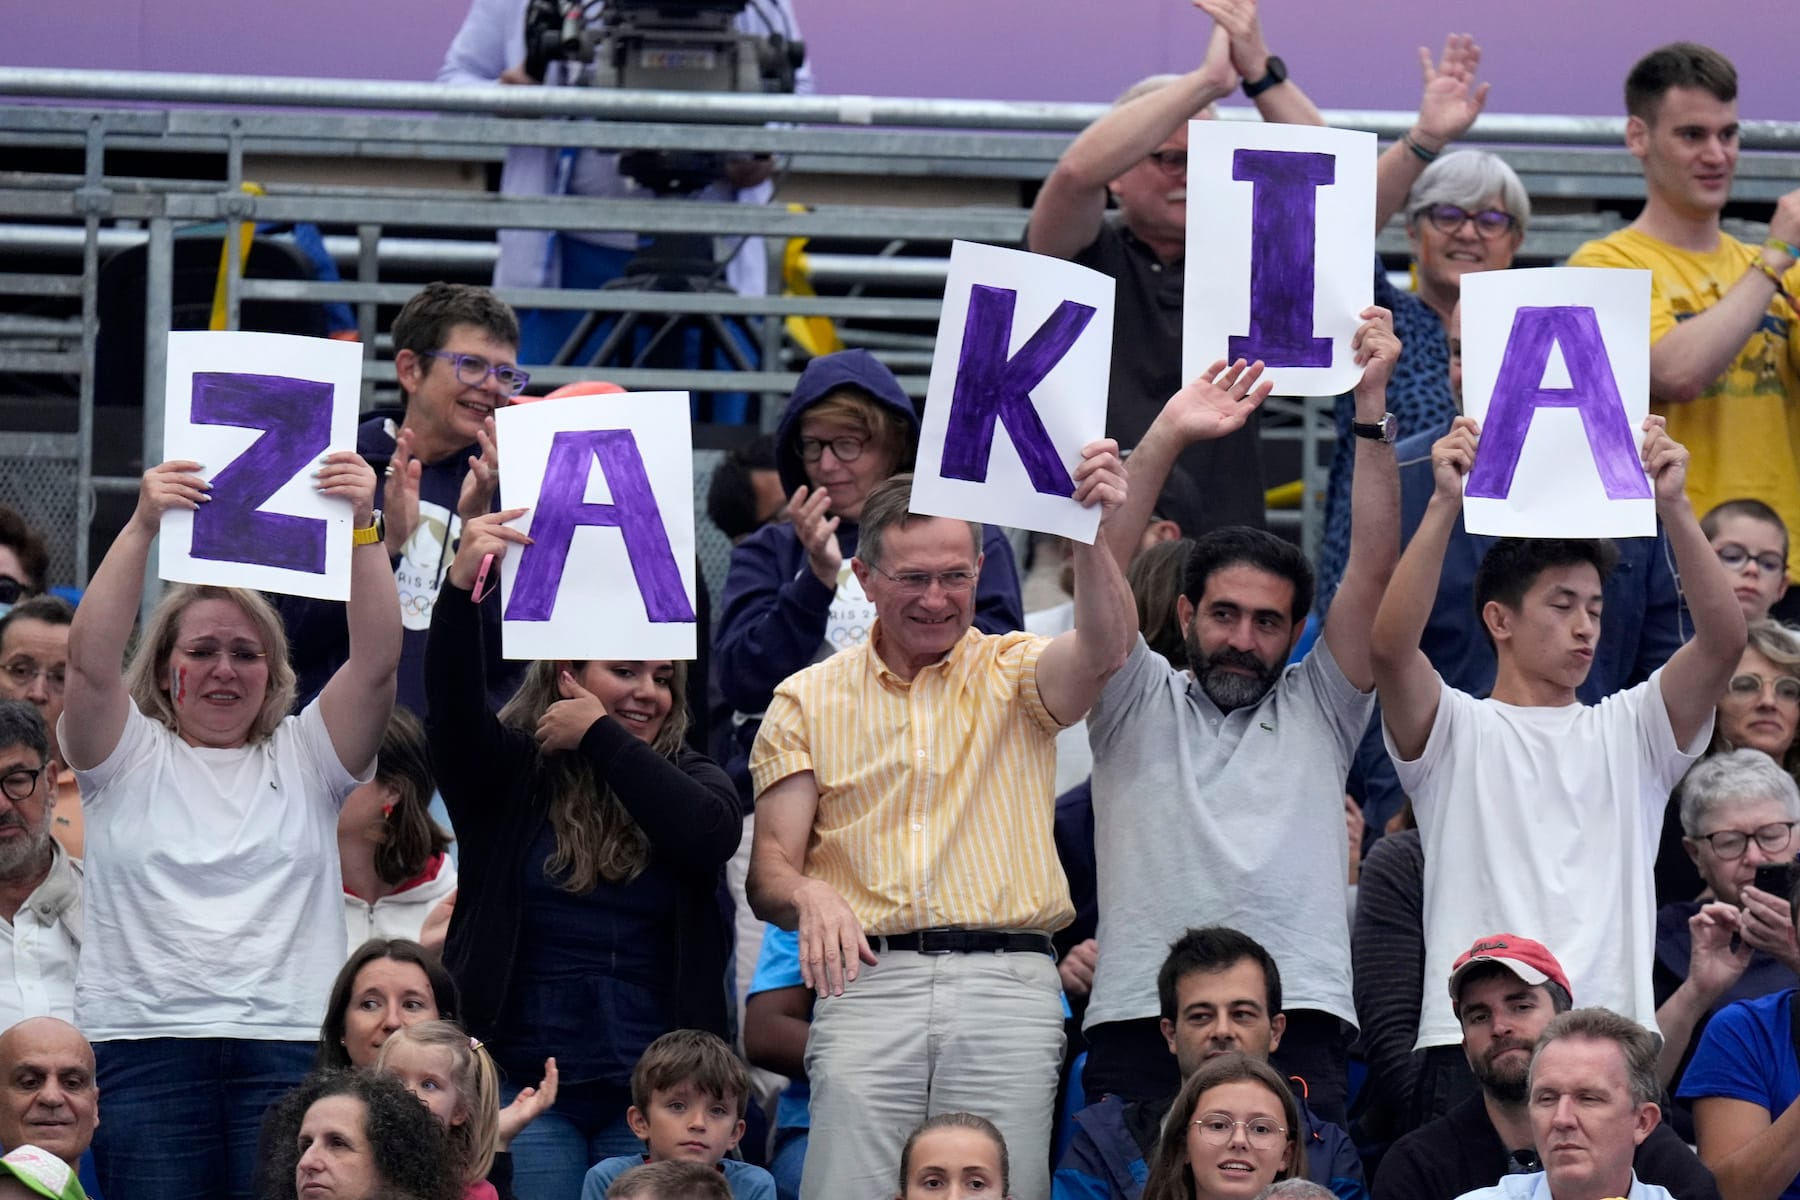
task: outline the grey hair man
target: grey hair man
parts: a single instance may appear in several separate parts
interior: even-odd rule
[[[0,1145],[11,1151],[29,1145],[47,1151],[74,1169],[88,1148],[98,1122],[98,1095],[94,1052],[89,1042],[73,1025],[52,1017],[33,1017],[15,1024],[0,1035]]]
[[[1637,1149],[1661,1123],[1656,1036],[1635,1022],[1604,1008],[1585,1008],[1556,1016],[1536,1041],[1528,1079],[1528,1104],[1533,1137],[1543,1170],[1529,1174],[1509,1174],[1493,1186],[1466,1193],[1470,1200],[1524,1200],[1548,1193],[1549,1200],[1602,1200],[1614,1196],[1633,1200],[1673,1200],[1669,1189],[1639,1180],[1633,1166]]]
[[[29,701],[0,699],[0,1027],[33,1016],[73,1017],[75,976],[81,929],[81,867],[51,836],[57,774],[42,716]]]

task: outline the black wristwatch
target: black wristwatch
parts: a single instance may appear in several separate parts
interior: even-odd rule
[[[1352,422],[1352,431],[1356,437],[1389,444],[1397,442],[1400,433],[1398,417],[1392,412],[1385,413],[1380,421],[1372,423]]]
[[[1243,85],[1243,91],[1246,97],[1253,99],[1264,92],[1288,80],[1289,74],[1284,62],[1279,56],[1271,55],[1266,59],[1266,74],[1260,79],[1253,82],[1246,80]]]

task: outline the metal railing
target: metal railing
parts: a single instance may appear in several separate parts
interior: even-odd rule
[[[636,92],[0,68],[0,94],[27,102],[0,106],[0,262],[30,253],[74,260],[67,275],[0,270],[0,297],[79,301],[79,317],[0,320],[0,369],[78,377],[70,476],[78,531],[90,526],[98,493],[135,489],[135,477],[94,475],[94,369],[101,259],[129,243],[147,245],[143,419],[145,455],[153,461],[159,443],[175,237],[187,225],[218,225],[233,242],[243,222],[311,222],[342,231],[326,241],[346,276],[342,281],[243,279],[233,255],[223,264],[227,325],[237,327],[245,301],[344,302],[355,307],[371,386],[391,373],[378,358],[378,306],[402,303],[415,288],[392,273],[430,267],[476,279],[488,273],[496,228],[832,239],[832,251],[807,255],[810,282],[833,294],[814,297],[506,289],[501,296],[517,307],[648,314],[713,314],[741,319],[761,332],[762,368],[750,371],[605,370],[604,375],[629,387],[785,393],[796,377],[779,351],[783,318],[820,315],[843,323],[846,336],[889,357],[907,389],[922,395],[930,356],[927,329],[938,318],[943,248],[952,238],[1017,245],[1026,219],[1021,200],[999,205],[910,206],[856,201],[789,207],[679,201],[507,196],[406,183],[407,164],[432,160],[497,161],[514,144],[782,155],[791,177],[846,176],[880,199],[884,180],[906,177],[1018,182],[1042,179],[1075,132],[1105,110],[1102,105]],[[1643,194],[1637,164],[1622,150],[1622,119],[1486,115],[1469,140],[1491,144],[1518,169],[1536,199],[1578,206]],[[1332,437],[1328,398],[1280,406],[1265,436],[1299,442],[1305,500],[1297,513],[1271,513],[1314,547],[1324,478],[1319,449]],[[1800,123],[1745,122],[1745,148],[1789,153],[1745,155],[1734,196],[1768,201],[1800,185]],[[270,185],[262,196],[243,192],[247,158],[260,163],[286,158],[363,160],[393,165],[393,186]],[[125,150],[223,155],[221,178],[205,180],[107,174],[108,156]],[[1525,247],[1526,258],[1550,262],[1618,223],[1611,214],[1571,212],[1541,218]],[[1412,113],[1331,111],[1330,123],[1395,136],[1413,123]],[[39,170],[38,151],[80,150],[80,173]],[[602,372],[569,366],[533,368],[533,380],[552,386]],[[1384,253],[1404,255],[1404,237],[1391,228],[1380,242]],[[87,577],[87,538],[76,537],[75,578]],[[926,249],[925,258],[885,254],[901,243]],[[1224,119],[1252,119],[1250,111],[1225,109]]]

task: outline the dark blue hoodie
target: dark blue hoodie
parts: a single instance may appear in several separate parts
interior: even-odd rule
[[[790,675],[825,656],[827,624],[835,592],[819,581],[807,566],[807,555],[790,523],[766,525],[733,550],[715,629],[713,678],[727,706],[738,714],[725,762],[747,806],[751,799],[747,753],[775,687]],[[911,431],[900,469],[909,471],[919,423],[916,409],[891,372],[866,350],[848,350],[812,359],[801,376],[776,431],[776,464],[787,495],[808,482],[797,446],[801,414],[830,394],[848,387],[895,413]],[[1011,547],[998,526],[984,526],[983,563],[977,589],[974,625],[987,634],[1021,629],[1023,618],[1019,581]],[[856,554],[859,526],[843,520],[837,528],[838,545],[846,562]]]

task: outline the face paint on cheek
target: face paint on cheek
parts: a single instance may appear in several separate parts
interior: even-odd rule
[[[185,700],[185,666],[177,669],[174,699],[177,707],[182,706]]]

